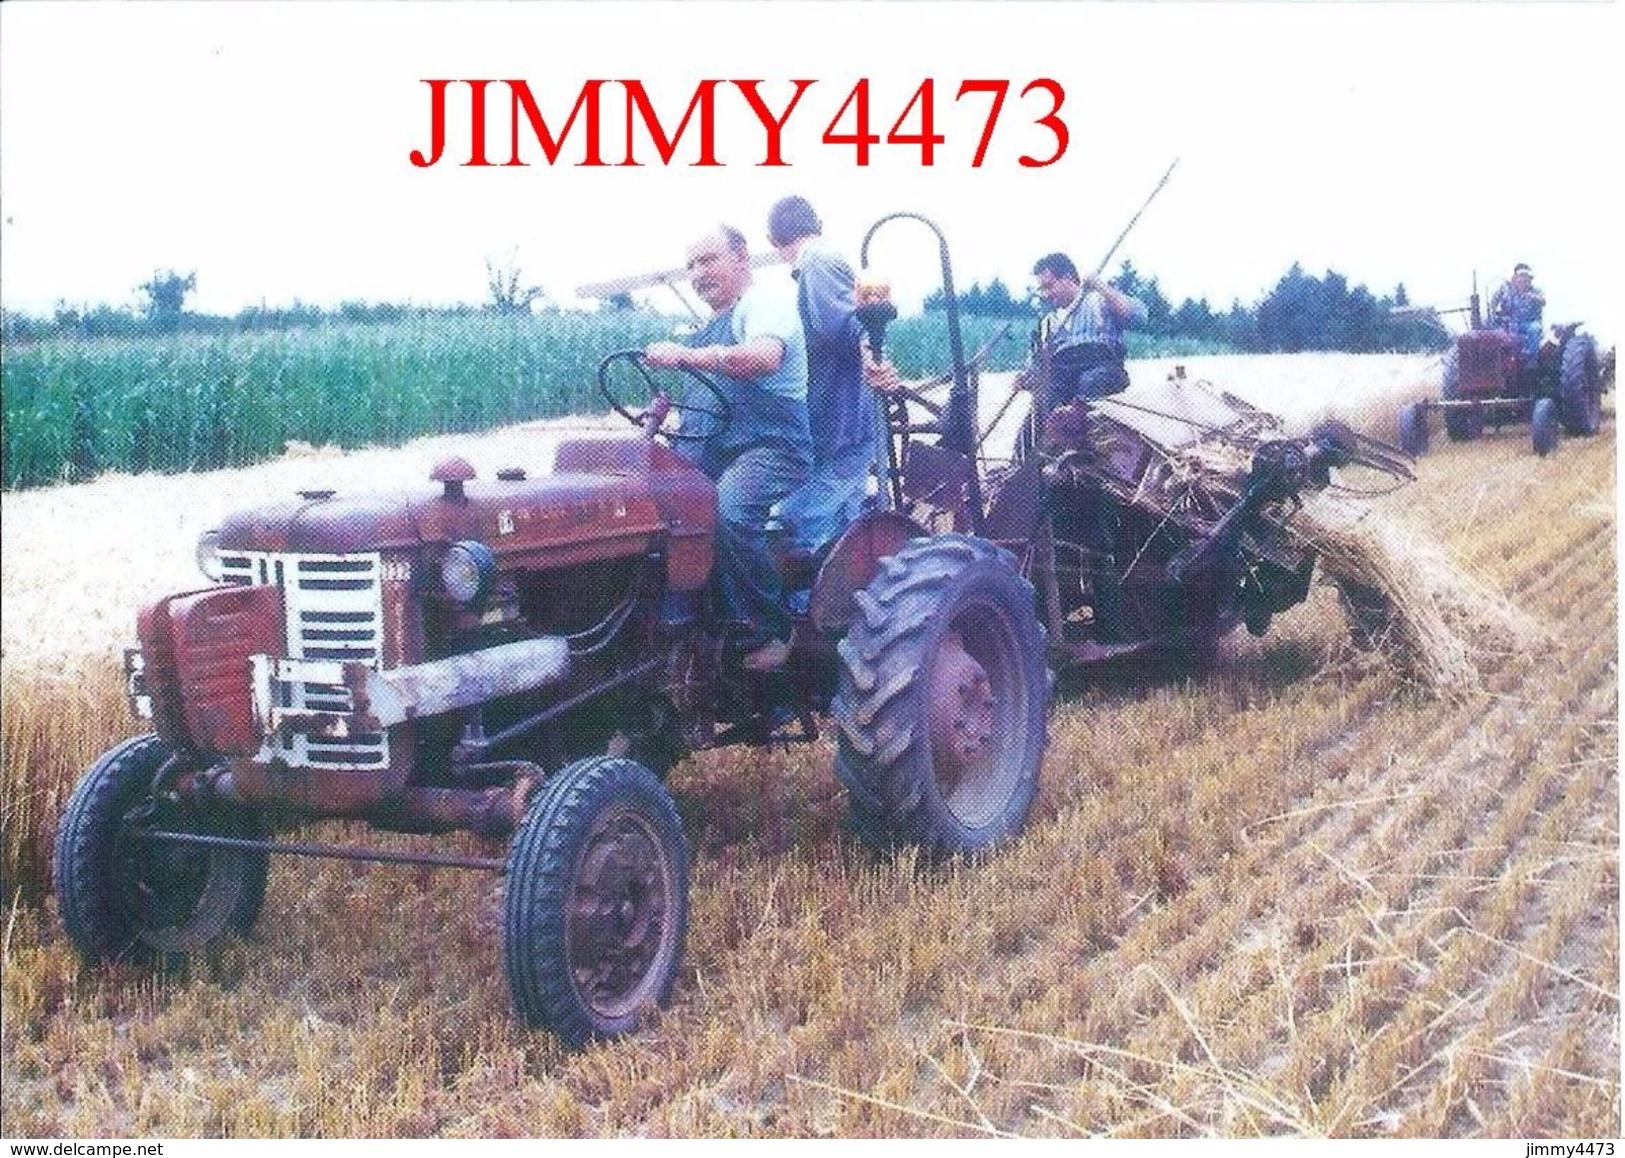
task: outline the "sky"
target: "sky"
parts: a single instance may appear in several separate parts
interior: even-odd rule
[[[1021,292],[1037,256],[1058,249],[1093,268],[1176,157],[1175,173],[1116,254],[1159,278],[1167,297],[1256,301],[1292,263],[1444,307],[1463,302],[1475,273],[1486,291],[1519,260],[1533,264],[1552,320],[1582,318],[1607,338],[1621,321],[1619,191],[1621,5],[1549,3],[1139,4],[828,3],[720,4],[91,4],[14,0],[0,6],[0,299],[8,308],[47,313],[56,302],[137,304],[136,287],[160,268],[197,272],[192,309],[230,313],[252,303],[483,300],[487,259],[514,263],[566,305],[579,284],[681,264],[684,246],[720,219],[734,224],[762,249],[770,203],[792,191],[814,201],[832,243],[855,257],[865,228],[888,212],[919,211],[943,228],[959,286],[997,276]],[[763,132],[735,87],[718,88],[717,167],[694,167],[698,145],[686,136],[669,167],[641,139],[638,166],[582,167],[580,136],[549,166],[531,142],[526,166],[467,167],[467,87],[452,86],[448,160],[424,169],[408,157],[428,145],[430,79],[525,79],[550,127],[559,128],[586,80],[640,80],[670,130],[702,80],[760,79],[763,99],[781,109],[796,79],[812,79],[783,132],[785,167],[762,167]],[[861,168],[852,147],[819,139],[858,79],[870,78],[872,129],[883,136],[924,79],[934,80],[937,129],[946,139],[928,168],[915,145],[878,145]],[[936,242],[924,227],[898,222],[878,233],[870,253],[906,307],[940,284]],[[980,94],[954,99],[964,79],[1011,82],[982,167],[970,164],[989,104]],[[1017,158],[1054,152],[1044,93],[1019,94],[1039,77],[1059,84],[1068,146],[1053,165],[1027,168]],[[623,88],[604,88],[603,151],[612,162],[624,153]],[[506,97],[490,102],[491,155],[507,159]]]

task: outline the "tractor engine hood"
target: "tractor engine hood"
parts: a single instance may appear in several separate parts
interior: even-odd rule
[[[715,489],[704,475],[674,455],[658,457],[651,471],[647,454],[617,472],[618,456],[599,455],[588,470],[577,468],[531,478],[517,470],[503,470],[496,480],[479,480],[467,462],[451,458],[437,465],[428,484],[383,493],[340,495],[330,491],[303,491],[298,498],[234,512],[218,528],[222,550],[280,553],[342,554],[405,550],[475,539],[491,548],[505,566],[549,567],[646,551],[659,536],[668,536],[696,564],[708,570],[715,523]],[[692,556],[703,547],[703,559]]]

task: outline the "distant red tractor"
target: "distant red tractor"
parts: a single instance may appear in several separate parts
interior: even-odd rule
[[[1468,307],[1471,329],[1455,335],[1443,363],[1439,398],[1415,401],[1401,408],[1397,417],[1400,445],[1415,457],[1427,452],[1430,440],[1428,418],[1433,411],[1441,413],[1445,432],[1453,442],[1477,439],[1487,427],[1528,423],[1534,452],[1543,456],[1555,449],[1562,434],[1593,436],[1601,425],[1601,396],[1612,383],[1612,358],[1600,359],[1594,337],[1581,331],[1579,321],[1552,326],[1533,357],[1523,348],[1518,335],[1485,323],[1475,288]],[[1424,311],[1437,320],[1438,311]]]

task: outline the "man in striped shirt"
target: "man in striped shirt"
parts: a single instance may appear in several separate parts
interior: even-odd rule
[[[1039,294],[1051,311],[1040,324],[1039,339],[1048,349],[1052,360],[1051,405],[1058,406],[1074,400],[1104,397],[1125,390],[1129,384],[1125,363],[1124,331],[1145,321],[1148,313],[1144,304],[1093,274],[1082,276],[1066,254],[1055,252],[1038,259],[1033,268]]]

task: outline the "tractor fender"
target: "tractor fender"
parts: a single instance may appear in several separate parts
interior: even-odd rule
[[[913,520],[895,511],[878,510],[862,513],[839,537],[818,571],[812,587],[809,612],[814,625],[823,631],[839,635],[845,631],[855,611],[854,595],[868,586],[877,573],[882,560],[893,554],[909,541],[926,536],[928,532]]]

